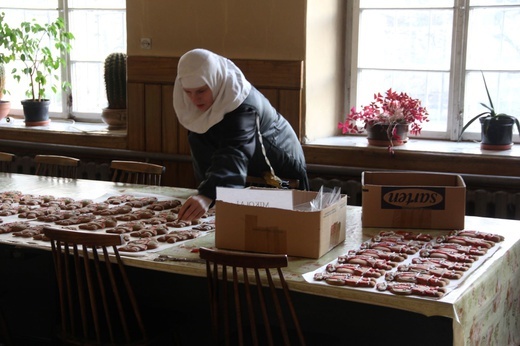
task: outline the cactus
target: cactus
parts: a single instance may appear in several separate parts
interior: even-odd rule
[[[126,65],[127,55],[123,53],[111,53],[106,57],[104,65],[104,74],[106,93],[109,109],[126,109]]]
[[[2,100],[4,94],[5,86],[5,70],[4,65],[0,63],[0,100]]]

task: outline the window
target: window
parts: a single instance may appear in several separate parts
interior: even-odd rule
[[[5,19],[10,26],[16,26],[23,21],[29,21],[35,18],[41,22],[52,22],[59,16],[63,16],[69,31],[76,37],[72,42],[72,49],[69,53],[67,59],[68,63],[62,71],[62,80],[68,80],[71,84],[72,103],[70,108],[67,101],[68,96],[61,92],[46,95],[52,100],[50,110],[52,118],[72,118],[79,120],[101,121],[100,115],[103,108],[107,106],[103,73],[103,66],[105,57],[112,52],[126,52],[126,0],[119,0],[0,0],[0,12],[5,12]],[[6,83],[13,114],[22,114],[21,104],[27,84],[23,80],[19,83],[8,76]]]
[[[351,63],[352,69],[350,85],[358,87],[352,89],[349,107],[363,105],[371,101],[374,93],[383,92],[390,88],[406,92],[415,98],[421,99],[429,112],[430,122],[424,124],[421,137],[456,140],[464,124],[474,116],[487,110],[480,103],[489,103],[480,71],[484,74],[495,107],[498,112],[520,117],[520,59],[520,0],[360,0],[353,2],[353,12],[359,21],[354,21],[350,28],[357,46],[352,47]],[[480,139],[480,124],[476,122],[464,132],[464,139]],[[520,138],[515,133],[515,142]]]

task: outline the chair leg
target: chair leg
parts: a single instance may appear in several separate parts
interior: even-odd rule
[[[6,318],[5,317],[2,310],[0,308],[0,345],[3,345],[8,346],[13,345],[8,327]]]

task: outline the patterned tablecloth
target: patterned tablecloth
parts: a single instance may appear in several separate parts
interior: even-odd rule
[[[319,259],[290,258],[288,269],[284,270],[290,289],[304,293],[399,309],[418,313],[428,316],[444,316],[453,319],[453,345],[520,345],[520,221],[474,217],[466,217],[466,228],[484,232],[500,234],[505,238],[462,282],[458,283],[442,298],[431,298],[395,295],[373,289],[367,289],[328,285],[307,279],[312,273],[322,268],[350,250],[359,248],[360,244],[378,233],[382,229],[362,229],[361,224],[361,207],[347,207],[347,233],[346,240]],[[193,190],[168,187],[142,186],[85,180],[76,180],[68,181],[25,175],[0,173],[0,191],[18,190],[25,193],[40,194],[50,194],[78,198],[100,198],[111,195],[132,194],[146,194],[160,196],[168,196],[184,199],[192,194]],[[210,247],[214,246],[214,232],[206,232],[203,237],[174,244],[164,244],[158,249],[136,254],[128,254],[124,260],[126,264],[147,269],[197,276],[205,276],[205,265],[199,262],[197,249],[202,246]],[[11,234],[0,234],[0,243],[30,247],[49,248],[47,243],[30,239],[13,238]],[[161,254],[186,260],[188,261],[156,261]]]
[[[319,259],[289,257],[289,266],[284,272],[290,288],[300,292],[395,308],[420,313],[427,316],[443,316],[453,319],[453,345],[509,345],[513,346],[520,345],[520,221],[473,217],[466,217],[466,229],[499,234],[506,238],[500,243],[474,266],[461,282],[455,283],[443,298],[431,298],[415,296],[400,296],[371,289],[332,286],[304,279],[328,264],[335,261],[338,256],[358,247],[362,243],[381,231],[381,229],[361,229],[361,207],[349,207],[347,213],[347,236],[345,241]],[[210,247],[214,245],[214,234],[209,234],[205,237],[189,241],[183,244],[160,251],[160,253],[180,258],[197,258],[196,249],[202,246]],[[198,275],[205,275],[201,267],[193,263],[186,263],[182,265],[197,269]],[[429,230],[423,233],[436,233]],[[439,231],[440,235],[447,231]]]

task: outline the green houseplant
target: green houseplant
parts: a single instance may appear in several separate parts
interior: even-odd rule
[[[109,127],[109,129],[120,129],[126,127],[126,121],[127,115],[126,110],[127,96],[126,79],[127,73],[126,69],[127,55],[124,53],[115,52],[117,53],[112,53],[107,56],[104,63],[104,75],[106,94],[108,103],[108,107],[104,108],[102,112],[102,119]]]
[[[61,67],[66,63],[63,55],[71,49],[70,41],[74,38],[73,34],[65,30],[65,22],[59,17],[54,22],[43,24],[43,25],[34,20],[22,22],[18,28],[11,28],[8,24],[3,22],[4,13],[0,18],[4,37],[1,42],[2,45],[8,53],[8,59],[21,61],[23,68],[12,68],[12,76],[20,83],[24,75],[28,80],[28,88],[26,92],[27,99],[22,101],[27,125],[41,125],[48,122],[48,109],[50,100],[45,99],[49,86],[52,92],[56,93],[59,87],[64,90],[71,86],[67,83],[63,83],[59,86]],[[50,45],[46,45],[46,40],[50,40]]]
[[[515,124],[519,133],[520,133],[520,122],[516,117],[503,113],[498,113],[495,108],[491,98],[483,72],[481,71],[482,76],[489,104],[479,103],[487,110],[470,119],[462,129],[458,139],[459,141],[467,128],[479,118],[481,125],[481,148],[491,150],[506,150],[511,148],[513,144],[512,137],[513,127]]]

